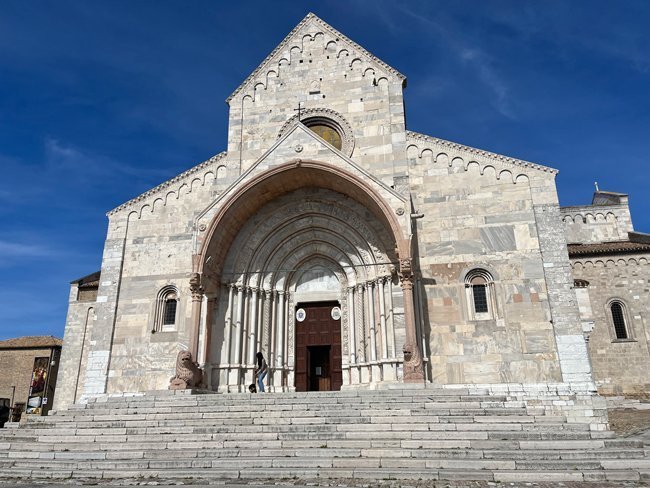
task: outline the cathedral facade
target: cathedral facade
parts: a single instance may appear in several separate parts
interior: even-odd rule
[[[637,294],[647,300],[647,260],[650,244],[629,245],[613,263],[622,267],[633,254],[636,292],[609,296],[608,260],[586,259],[595,253],[620,252],[620,246],[583,249],[581,245],[627,240],[632,228],[625,200],[594,201],[605,210],[560,209],[555,183],[557,170],[406,130],[403,94],[406,77],[310,13],[227,99],[230,108],[227,150],[111,211],[101,270],[72,283],[55,407],[60,408],[92,396],[168,389],[180,351],[188,351],[204,373],[199,387],[223,393],[244,392],[253,380],[256,352],[262,352],[269,363],[268,391],[297,391],[386,388],[402,384],[533,389],[545,388],[589,394],[595,391],[594,372],[600,371],[615,383],[617,371],[600,353],[590,358],[588,345],[635,347],[638,368],[649,367],[644,310],[636,312]],[[626,338],[617,338],[615,319],[624,314]],[[640,388],[642,375],[630,379],[630,388]],[[598,288],[598,297],[589,295],[592,285]]]

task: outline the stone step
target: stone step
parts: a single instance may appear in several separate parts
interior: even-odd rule
[[[221,480],[270,480],[299,478],[305,480],[350,478],[361,480],[481,480],[499,483],[529,482],[636,481],[650,481],[650,470],[645,468],[581,470],[493,470],[489,469],[472,470],[465,466],[460,469],[448,469],[362,466],[325,468],[321,467],[250,467],[238,465],[232,468],[212,468],[172,469],[123,469],[115,470],[93,469],[63,469],[59,468],[39,469],[32,466],[23,468],[12,466],[7,468],[0,464],[0,478],[7,480],[69,479],[88,480],[152,479],[169,481],[180,480]]]
[[[0,475],[13,480],[25,477],[32,479],[120,479],[125,477],[179,480],[195,478],[205,480],[291,478],[356,478],[362,480],[396,479],[485,480],[496,482],[533,480],[584,481],[638,480],[650,471],[650,451],[639,439],[618,439],[601,425],[591,425],[569,408],[560,416],[551,404],[573,406],[571,395],[542,399],[532,407],[519,400],[496,395],[470,395],[468,391],[401,390],[394,391],[306,393],[234,394],[191,395],[184,392],[157,392],[153,395],[100,399],[48,417],[30,419],[22,428],[0,431]]]
[[[586,430],[538,429],[523,430],[512,424],[502,424],[490,425],[486,429],[482,423],[467,425],[449,424],[449,428],[445,430],[446,425],[433,424],[420,426],[426,428],[413,428],[413,424],[388,424],[385,429],[378,430],[376,424],[363,423],[359,424],[344,424],[252,425],[243,430],[240,426],[230,426],[224,429],[219,426],[203,427],[172,426],[139,428],[75,429],[32,429],[8,434],[2,437],[1,441],[10,443],[39,441],[45,443],[56,441],[60,443],[107,442],[138,442],[150,440],[170,441],[190,438],[196,440],[251,438],[265,439],[270,438],[301,438],[305,436],[323,437],[335,434],[339,436],[359,437],[365,434],[377,439],[442,439],[446,438],[465,439],[526,440],[601,440],[614,437],[612,433],[605,433],[594,439],[591,432]],[[507,428],[496,429],[503,425]]]
[[[474,459],[470,462],[466,459],[432,458],[408,458],[389,456],[359,458],[358,450],[323,450],[319,451],[311,451],[305,456],[243,456],[161,459],[109,459],[97,456],[80,457],[86,453],[56,453],[54,459],[39,458],[39,465],[44,469],[91,469],[110,470],[133,469],[164,469],[238,467],[296,467],[318,467],[327,468],[364,466],[378,468],[462,469],[468,471],[497,470],[531,470],[536,471],[616,469],[650,469],[650,459],[605,460],[601,459],[514,460]],[[13,460],[9,459],[0,461],[1,467],[29,468],[34,466],[34,459],[21,458]]]

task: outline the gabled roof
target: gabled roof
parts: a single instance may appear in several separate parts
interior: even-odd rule
[[[406,83],[406,77],[398,71],[387,64],[338,31],[314,14],[310,12],[259,65],[233,92],[226,100],[227,104],[252,81],[262,71],[271,63],[273,58],[286,47],[297,33],[311,23],[315,23],[321,28],[329,33],[340,41],[346,43],[352,48],[360,53],[376,64],[393,74],[402,80],[404,87]]]
[[[63,343],[61,339],[51,336],[27,336],[0,341],[0,349],[19,349],[40,348],[61,347]]]
[[[71,282],[71,284],[77,284],[81,287],[98,286],[100,277],[101,271],[97,271],[95,272]]]

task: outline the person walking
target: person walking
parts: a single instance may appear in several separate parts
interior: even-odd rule
[[[262,353],[263,352],[257,352],[256,356],[257,360],[257,367],[255,370],[255,375],[257,378],[258,388],[258,392],[262,393],[265,391],[264,387],[264,383],[263,381],[267,374],[268,366],[266,361]]]

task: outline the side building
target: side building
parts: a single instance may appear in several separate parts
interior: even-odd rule
[[[650,389],[650,234],[635,232],[628,204],[628,194],[598,191],[593,195],[592,205],[563,207],[561,211],[565,225],[568,248],[583,328],[588,344],[594,377],[599,392],[606,395],[649,396]]]
[[[30,415],[45,415],[53,405],[62,343],[61,339],[50,336],[27,336],[0,341],[0,399],[11,408],[23,411]]]

